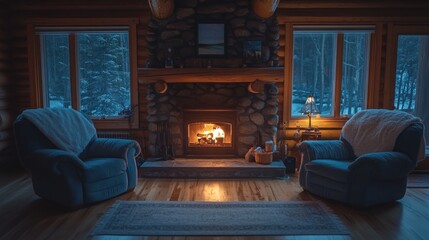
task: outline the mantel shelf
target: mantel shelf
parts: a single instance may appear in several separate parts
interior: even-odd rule
[[[139,83],[142,84],[152,83],[160,80],[169,83],[181,83],[210,82],[218,83],[223,82],[232,82],[236,83],[241,82],[252,82],[256,80],[259,80],[267,82],[284,82],[284,67],[272,67],[270,68],[138,68],[138,75]]]

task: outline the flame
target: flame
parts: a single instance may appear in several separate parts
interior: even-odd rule
[[[213,136],[215,139],[218,138],[224,138],[225,136],[225,134],[223,130],[218,126],[213,130]]]
[[[219,126],[215,124],[211,123],[206,123],[208,124],[204,124],[204,127],[198,131],[196,132],[201,133],[202,133],[207,136],[207,139],[212,139],[216,142],[215,143],[219,142],[216,140],[222,138],[225,138],[225,133],[223,129]],[[201,139],[202,138],[198,137],[198,142],[200,138]]]

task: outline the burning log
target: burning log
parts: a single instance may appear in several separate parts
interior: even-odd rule
[[[200,144],[222,144],[224,141],[224,134],[223,130],[219,127],[215,127],[212,132],[197,133],[197,137],[199,145]]]
[[[213,134],[211,133],[197,133],[198,143],[201,144],[213,144],[215,143],[215,139],[213,138]]]

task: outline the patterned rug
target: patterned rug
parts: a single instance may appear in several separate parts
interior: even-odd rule
[[[283,236],[288,235],[349,235],[348,231],[342,222],[325,206],[317,202],[294,201],[272,202],[183,202],[139,201],[117,201],[102,217],[93,229],[92,235],[152,236],[245,236],[254,235],[258,236],[271,235]]]

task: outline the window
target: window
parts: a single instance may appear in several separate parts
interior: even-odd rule
[[[70,108],[72,107],[71,96],[70,69],[70,63],[68,34],[61,34],[47,33],[41,35],[41,48],[42,74],[44,82],[44,107],[63,107]]]
[[[135,51],[135,45],[130,42],[135,36],[134,26],[89,26],[81,27],[59,26],[41,26],[33,26],[34,31],[35,65],[40,66],[40,70],[36,71],[35,88],[39,90],[35,93],[37,101],[36,107],[63,107],[76,109],[90,116],[99,128],[115,128],[136,127],[138,122],[134,112],[137,101],[137,85]]]
[[[76,71],[77,95],[78,109],[84,113],[97,118],[122,117],[126,116],[127,109],[130,109],[130,81],[129,50],[128,31],[106,31],[104,32],[78,32],[68,33],[40,32],[41,49],[43,49],[41,56],[42,66],[42,74],[44,82],[44,101],[46,107],[72,107],[71,97],[70,68],[70,49],[76,49],[76,56],[73,65],[77,67]],[[74,37],[78,40],[73,43],[76,46],[70,46],[69,37]]]
[[[317,99],[316,103],[321,115],[328,116],[333,116],[333,106],[334,88],[335,76],[336,42],[336,34],[332,33],[302,32],[294,32],[293,67],[292,103],[292,116],[302,116],[300,111],[308,96],[312,95]]]
[[[349,30],[345,31],[333,30],[310,30],[297,28],[293,32],[293,56],[292,63],[293,67],[292,80],[291,117],[304,117],[300,111],[308,95],[314,96],[321,117],[326,117],[333,118],[350,116],[362,109],[366,108],[366,102],[370,46],[371,30]]]
[[[343,116],[350,116],[365,108],[366,106],[366,102],[368,79],[369,52],[370,44],[370,33],[345,33],[344,36],[343,50],[342,69],[341,88],[340,115]]]
[[[427,108],[429,101],[427,94],[429,87],[429,33],[427,34],[409,34],[411,35],[400,34],[397,36],[396,69],[395,80],[394,103],[395,109],[405,111],[420,117],[426,125],[425,134],[425,138],[429,140],[429,115]]]

